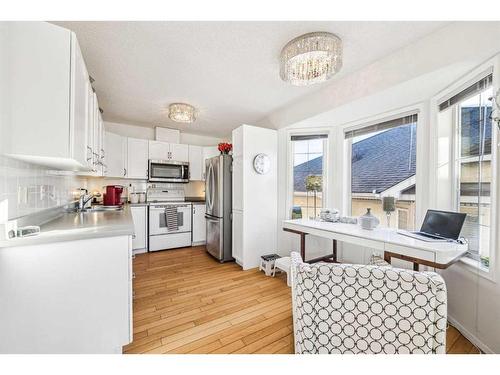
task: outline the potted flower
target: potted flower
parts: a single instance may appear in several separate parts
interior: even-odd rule
[[[228,143],[225,143],[223,142],[218,144],[218,149],[221,153],[222,154],[229,154],[229,153],[232,149],[232,144]]]

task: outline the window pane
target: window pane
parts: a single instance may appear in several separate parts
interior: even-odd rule
[[[323,204],[322,196],[324,179],[323,178],[323,155],[325,139],[313,139],[304,141],[294,141],[294,149],[293,191],[294,189],[293,197],[292,218],[302,218],[318,217]]]
[[[369,207],[372,214],[378,217],[383,227],[389,226],[393,228],[408,229],[415,229],[415,199],[416,189],[415,182],[416,160],[416,122],[383,131],[352,138],[351,181],[351,216],[363,216]],[[383,211],[382,196],[395,197],[394,211],[387,213]]]
[[[294,143],[294,153],[308,153],[308,142],[310,141],[305,140],[303,141],[293,141]]]
[[[458,104],[459,113],[458,130],[460,135],[458,144],[459,150],[459,160],[457,160],[459,174],[458,176],[459,186],[458,203],[459,211],[467,214],[461,235],[469,241],[469,252],[476,258],[481,258],[483,265],[487,265],[489,261],[490,235],[490,219],[491,163],[491,141],[492,133],[490,114],[491,116],[491,103],[488,99],[492,94],[492,89],[490,88],[477,95]]]

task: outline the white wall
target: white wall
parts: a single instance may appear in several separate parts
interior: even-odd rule
[[[281,221],[288,217],[287,192],[287,156],[289,132],[318,128],[330,130],[330,152],[328,158],[329,207],[346,208],[346,178],[344,164],[344,151],[343,128],[380,118],[389,114],[414,108],[419,110],[417,162],[417,188],[418,220],[433,201],[436,187],[431,184],[433,170],[429,158],[431,138],[430,129],[436,122],[430,109],[432,97],[478,65],[500,51],[498,44],[492,41],[500,39],[500,23],[457,22],[438,31],[349,76],[337,81],[313,94],[276,112],[263,121],[279,128],[279,145],[278,246],[280,253],[285,254],[299,248],[298,237],[281,231]],[[497,320],[500,315],[500,285],[481,276],[472,268],[458,263],[442,273],[448,285],[449,313],[450,320],[474,343],[484,351],[500,353],[500,325]],[[372,250],[351,246],[343,246],[340,252],[341,259],[346,262],[367,263]],[[307,241],[308,248],[322,254],[331,251],[331,244],[311,237]],[[499,255],[492,266],[493,273],[500,273]]]

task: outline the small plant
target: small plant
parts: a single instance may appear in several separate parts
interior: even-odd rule
[[[305,182],[306,191],[311,191],[313,192],[314,202],[314,217],[318,216],[317,215],[317,211],[316,213],[317,207],[316,201],[317,199],[317,193],[322,191],[322,176],[320,175],[308,175]]]

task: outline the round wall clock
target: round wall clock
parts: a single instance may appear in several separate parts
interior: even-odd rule
[[[270,160],[269,156],[263,153],[256,155],[253,161],[254,170],[259,174],[265,174],[269,172],[270,168]]]

